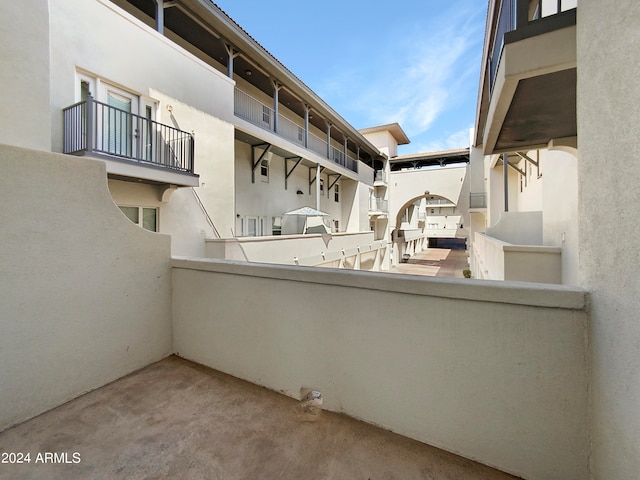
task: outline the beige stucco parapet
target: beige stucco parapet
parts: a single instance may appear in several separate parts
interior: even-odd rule
[[[392,274],[332,269],[318,269],[313,267],[261,264],[233,261],[174,257],[171,265],[175,268],[295,281],[299,282],[323,284],[382,291],[465,300],[580,310],[587,306],[586,291],[579,287],[530,283],[467,279],[430,278],[408,275],[399,277]]]

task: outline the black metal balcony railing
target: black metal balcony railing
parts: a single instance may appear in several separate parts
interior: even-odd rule
[[[505,35],[516,30],[523,32],[522,38],[561,28],[575,22],[576,0],[501,0],[499,7],[498,18],[493,39],[493,47],[487,60],[491,92],[493,89],[497,72],[505,42]],[[567,17],[562,19],[559,17]]]
[[[118,157],[139,163],[157,166],[185,173],[194,173],[194,139],[191,134],[95,100],[90,95],[87,100],[75,104],[63,110],[64,122],[64,139],[63,152],[69,154],[92,153]]]
[[[489,61],[489,74],[491,90],[493,90],[494,83],[504,44],[504,34],[510,31],[515,30],[516,26],[516,0],[503,0],[500,5],[499,16],[494,38],[493,49]]]

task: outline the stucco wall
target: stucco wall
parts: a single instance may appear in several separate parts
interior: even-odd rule
[[[400,433],[520,475],[531,480],[584,480],[587,474],[587,417],[586,318],[583,292],[577,289],[473,280],[448,280],[296,267],[227,262],[175,260],[173,275],[174,315],[174,344],[177,354],[297,398],[302,385],[321,390],[327,409],[343,412]]]
[[[249,144],[236,140],[235,182],[236,186],[236,212],[241,217],[250,216],[265,217],[270,235],[273,215],[282,217],[284,213],[305,206],[316,208],[316,182],[309,188],[309,167],[301,164],[291,173],[285,190],[285,159],[280,156],[274,154],[270,163],[268,178],[263,180],[258,166],[255,172],[255,184],[251,180],[251,148]],[[347,226],[342,214],[342,204],[350,202],[341,189],[340,201],[335,203],[333,187],[329,193],[328,188],[335,178],[329,179],[327,174],[323,172],[320,177],[324,182],[324,190],[321,194],[319,209],[328,214],[327,221],[339,220],[340,231],[345,231]],[[236,218],[236,233],[240,235],[240,219]],[[290,170],[295,165],[295,161],[289,161],[286,168]],[[315,177],[315,167],[311,167],[311,178]],[[347,180],[339,180],[338,184],[344,184]],[[298,189],[303,194],[297,194]]]
[[[76,101],[76,69],[81,69],[134,93],[151,96],[154,90],[176,99],[187,105],[196,106],[200,111],[231,123],[233,119],[234,83],[224,75],[198,59],[123,11],[108,0],[59,0],[51,3],[51,102],[52,136],[55,151],[61,151],[62,131],[61,110]],[[197,124],[176,116],[182,130],[205,134],[206,126],[200,129]],[[167,104],[163,102],[160,113],[168,118]]]
[[[28,148],[48,150],[52,147],[50,135],[51,121],[49,114],[50,93],[49,6],[48,0],[29,0],[18,2],[3,2],[0,18],[0,80],[0,100],[4,113],[0,119],[0,143],[13,144]]]
[[[486,229],[486,234],[504,242],[516,245],[535,245],[539,246],[543,244],[543,212],[539,211],[509,211],[501,214],[498,222],[493,226]]]
[[[220,235],[230,236],[234,223],[235,185],[233,181],[234,170],[233,81],[128,14],[107,0],[60,0],[51,3],[50,21],[52,36],[43,45],[51,44],[51,101],[42,105],[50,114],[51,140],[54,151],[62,151],[62,109],[77,101],[77,70],[158,104],[156,119],[160,122],[194,134],[195,140],[195,170],[200,176],[199,196]],[[204,255],[204,237],[215,235],[191,190],[183,189],[174,193],[167,204],[160,204],[160,229],[173,235],[173,255]],[[147,202],[143,186],[139,192],[138,205]]]
[[[392,172],[390,176],[390,187],[393,193],[390,199],[389,211],[391,224],[391,228],[396,227],[396,217],[403,207],[409,202],[425,195],[425,191],[429,191],[430,195],[443,197],[457,204],[460,200],[463,185],[467,172],[467,166],[462,167],[442,167],[417,170],[412,170]]]
[[[600,480],[637,478],[640,471],[640,330],[640,284],[639,265],[640,211],[637,207],[640,170],[636,167],[640,155],[638,106],[640,102],[640,63],[638,59],[640,3],[634,0],[605,0],[598,2],[580,2],[578,12],[577,37],[578,52],[577,109],[579,148],[579,208],[581,281],[592,293],[591,321],[592,421],[592,478]]]
[[[0,245],[0,366],[0,430],[38,414],[164,357],[171,352],[170,237],[147,232],[131,223],[114,204],[108,192],[104,165],[72,157],[0,146],[0,164],[3,173],[0,177]]]

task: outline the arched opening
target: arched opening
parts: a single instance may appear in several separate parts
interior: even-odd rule
[[[413,255],[428,248],[466,249],[466,238],[460,230],[464,227],[462,214],[455,202],[443,196],[426,192],[424,194],[407,200],[398,210],[396,214],[396,228],[393,233],[394,251],[396,255],[395,261],[401,262],[406,261]]]

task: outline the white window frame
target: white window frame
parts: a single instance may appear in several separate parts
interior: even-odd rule
[[[152,232],[158,233],[160,228],[159,223],[160,217],[159,212],[159,208],[155,206],[141,205],[122,204],[118,204],[119,208],[125,217],[133,223],[146,230]],[[144,209],[155,210],[155,230],[151,230],[144,228]],[[122,211],[122,207],[129,208],[138,208],[138,223],[134,222]]]
[[[75,93],[76,102],[82,101],[81,94],[82,90],[81,85],[83,81],[89,84],[89,92],[95,100],[104,103],[108,103],[108,92],[110,91],[117,95],[131,100],[131,114],[138,115],[147,118],[147,107],[150,107],[151,116],[150,120],[157,122],[160,105],[159,101],[150,97],[144,96],[134,91],[119,86],[112,82],[104,80],[97,76],[85,71],[79,69],[76,70]],[[132,151],[136,152],[137,142],[143,142],[141,152],[146,151],[148,141],[146,132],[133,131]],[[151,155],[150,161],[155,161],[155,149],[152,147],[150,151]],[[101,135],[102,128],[97,128],[98,135]]]
[[[270,161],[266,159],[262,159],[264,160],[261,160],[259,168],[260,168],[260,177],[263,182],[268,183],[269,183]],[[267,172],[265,173],[262,172]]]

